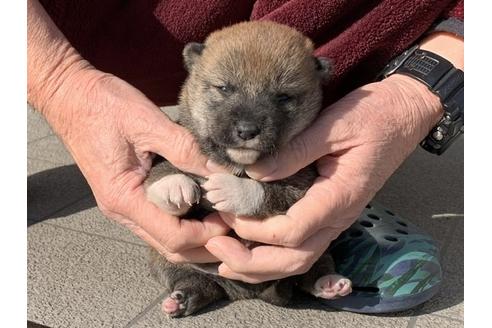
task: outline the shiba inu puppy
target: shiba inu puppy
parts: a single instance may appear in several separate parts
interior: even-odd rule
[[[268,155],[272,155],[313,122],[321,108],[322,95],[321,86],[329,74],[328,61],[313,56],[313,44],[307,37],[285,25],[265,21],[240,23],[212,33],[203,44],[193,43],[187,45],[183,51],[184,61],[189,74],[180,94],[178,123],[189,129],[196,139],[203,153],[216,162],[230,168],[233,174],[212,174],[207,179],[182,172],[163,159],[153,167],[146,182],[147,198],[171,215],[184,216],[192,211],[204,213],[216,210],[243,216],[265,217],[286,212],[288,208],[303,196],[317,176],[316,169],[310,166],[283,180],[265,183],[250,179],[244,174],[245,167]],[[344,296],[351,292],[351,281],[335,274],[333,261],[326,252],[306,274],[258,284],[252,284],[225,279],[214,273],[213,265],[175,264],[169,262],[154,250],[151,257],[152,274],[170,291],[162,306],[163,311],[171,316],[189,315],[212,302],[224,298],[232,300],[258,298],[273,304],[284,305],[289,302],[294,288],[299,288],[318,297],[329,298]]]

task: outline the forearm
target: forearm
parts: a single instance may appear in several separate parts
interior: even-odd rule
[[[28,102],[45,115],[51,106],[49,105],[62,87],[64,81],[71,78],[79,72],[90,67],[89,63],[83,59],[77,51],[72,46],[52,21],[40,3],[36,0],[28,0],[27,34],[28,84]]]

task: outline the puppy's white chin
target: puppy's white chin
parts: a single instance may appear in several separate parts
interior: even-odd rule
[[[227,148],[226,152],[231,160],[239,164],[248,165],[255,163],[260,155],[260,152],[256,150],[251,149],[239,148]]]

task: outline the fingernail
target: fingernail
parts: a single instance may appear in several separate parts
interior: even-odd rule
[[[229,275],[232,271],[226,264],[222,263],[218,266],[218,270],[217,270],[219,275],[225,277]]]
[[[236,215],[224,212],[219,212],[220,218],[228,225],[232,227],[233,227],[234,221],[235,221],[234,219],[238,217]]]
[[[206,164],[206,168],[210,171],[214,173],[224,173],[229,171],[224,167],[211,160],[208,160]]]
[[[211,240],[210,240],[206,243],[205,248],[215,256],[219,258],[222,253],[220,247],[215,241]]]
[[[277,170],[277,163],[275,159],[271,157],[268,157],[250,166],[246,169],[246,174],[250,177],[256,180],[260,180],[268,176]]]

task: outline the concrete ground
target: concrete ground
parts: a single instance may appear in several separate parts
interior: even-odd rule
[[[431,300],[415,309],[392,315],[365,315],[334,311],[309,298],[298,299],[296,305],[286,308],[270,305],[257,300],[248,300],[231,303],[222,302],[194,316],[181,319],[169,319],[160,313],[159,305],[164,296],[163,289],[150,277],[146,262],[147,250],[144,243],[123,228],[103,217],[99,211],[89,188],[70,155],[39,114],[28,108],[28,304],[28,317],[31,327],[41,327],[36,324],[52,327],[205,327],[379,327],[463,327],[464,314],[463,285],[463,138],[443,156],[435,157],[419,149],[407,160],[376,196],[376,200],[401,216],[412,221],[432,235],[441,247],[444,281],[442,291]]]

